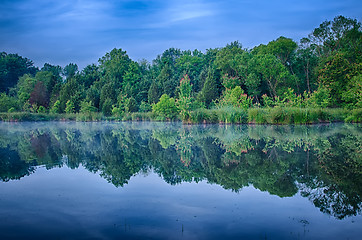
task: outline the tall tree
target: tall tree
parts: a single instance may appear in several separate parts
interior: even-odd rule
[[[9,92],[9,88],[14,87],[17,83],[19,78],[25,74],[29,74],[34,76],[38,70],[34,65],[32,61],[26,58],[22,57],[17,54],[8,54],[4,52],[0,52],[0,92]]]

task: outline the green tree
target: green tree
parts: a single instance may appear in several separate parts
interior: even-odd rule
[[[199,95],[199,97],[200,101],[204,102],[207,108],[208,107],[209,107],[213,100],[217,99],[220,95],[219,90],[220,89],[218,85],[217,78],[214,70],[210,68],[209,68],[207,77],[203,87]]]
[[[71,63],[70,63],[64,67],[63,72],[64,77],[67,79],[74,77],[78,72],[78,68],[77,64]]]
[[[350,86],[350,82],[352,77],[356,76],[358,73],[362,72],[362,64],[357,64],[351,63],[346,59],[345,54],[336,52],[338,53],[333,54],[327,58],[323,68],[319,70],[319,79],[320,83],[329,88],[333,97],[332,102],[334,106],[339,106],[343,103],[342,94],[347,91],[347,86]]]
[[[109,99],[111,105],[116,104],[117,100],[117,89],[114,83],[110,82],[106,84],[102,87],[100,94],[100,108],[103,109],[103,106],[106,100]]]
[[[4,92],[2,93],[0,93],[0,112],[7,112],[10,110],[8,109],[14,108],[12,109],[17,110],[19,109],[19,105],[17,99],[14,97],[8,95]]]
[[[125,106],[126,113],[127,112],[137,112],[138,110],[138,106],[137,102],[134,97],[130,96],[132,97],[128,98],[128,100]]]
[[[4,52],[0,52],[0,92],[9,91],[9,88],[14,87],[17,83],[19,78],[25,74],[29,74],[29,76],[34,76],[38,70],[37,68],[33,66],[33,62],[32,61],[17,54],[8,54]]]
[[[346,86],[346,91],[342,92],[342,96],[341,97],[344,102],[346,107],[351,109],[356,108],[362,108],[362,73],[358,75],[353,77],[349,82],[347,88]]]
[[[270,96],[275,97],[281,94],[286,90],[289,85],[290,87],[294,81],[295,83],[295,76],[291,75],[285,66],[275,56],[270,54],[260,55],[255,56],[256,64],[256,69],[257,73],[261,78],[261,79],[268,87],[268,92]]]
[[[20,77],[16,87],[17,91],[18,99],[19,99],[21,104],[23,104],[27,102],[29,100],[31,92],[32,92],[36,83],[36,79],[30,75],[28,74],[26,74],[21,77]]]
[[[158,102],[161,95],[161,88],[158,83],[159,82],[153,81],[148,92],[148,100],[150,104]]]
[[[123,78],[125,74],[129,67],[129,65],[132,61],[126,53],[126,51],[121,50],[123,49],[118,49],[114,48],[110,53],[106,53],[103,57],[99,59],[99,64],[100,71],[101,71],[106,82],[112,82],[114,83],[116,88],[118,89],[120,88],[123,81]]]
[[[192,86],[190,82],[190,77],[189,79],[188,75],[184,75],[184,76],[180,81],[179,92],[179,96],[176,103],[177,103],[178,110],[179,109],[182,120],[187,120],[189,117],[191,109],[192,111],[192,106],[193,100],[191,96],[192,88]]]
[[[110,98],[106,98],[102,106],[102,111],[105,116],[110,116],[112,113],[112,100]]]

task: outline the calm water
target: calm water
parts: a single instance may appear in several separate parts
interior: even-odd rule
[[[180,124],[148,123],[0,123],[0,239],[226,239],[361,239],[362,233],[362,125],[337,124],[308,126],[184,126]]]

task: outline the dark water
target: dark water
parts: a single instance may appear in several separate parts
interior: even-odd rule
[[[307,126],[184,126],[180,124],[145,123],[0,123],[0,239],[361,239],[362,233],[362,129],[361,125],[338,124]]]

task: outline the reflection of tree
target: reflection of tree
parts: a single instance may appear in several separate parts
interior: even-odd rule
[[[318,153],[318,159],[321,172],[317,177],[317,181],[311,184],[307,182],[302,191],[302,194],[310,199],[321,211],[332,215],[340,219],[350,215],[355,215],[361,211],[362,193],[362,136],[358,130],[354,134],[348,133],[339,133],[327,138],[328,143],[328,147],[322,148]]]
[[[13,150],[10,150],[10,148],[0,148],[0,180],[6,182],[12,180],[19,179],[25,176],[29,175],[34,172],[35,168],[36,167],[30,166],[32,165],[21,160],[17,152]]]
[[[10,129],[0,126],[0,177],[2,181],[7,181],[31,174],[38,164],[50,168],[66,165],[71,168],[76,168],[81,165],[90,171],[100,175],[116,186],[124,186],[134,174],[152,170],[161,176],[169,184],[204,180],[234,191],[240,191],[243,187],[252,185],[256,188],[281,197],[293,196],[299,191],[324,212],[340,219],[357,213],[361,210],[362,186],[362,130],[356,125],[279,126],[188,126],[160,124],[110,124],[74,123],[54,127],[52,124],[44,124],[36,128],[23,128],[21,124]]]

